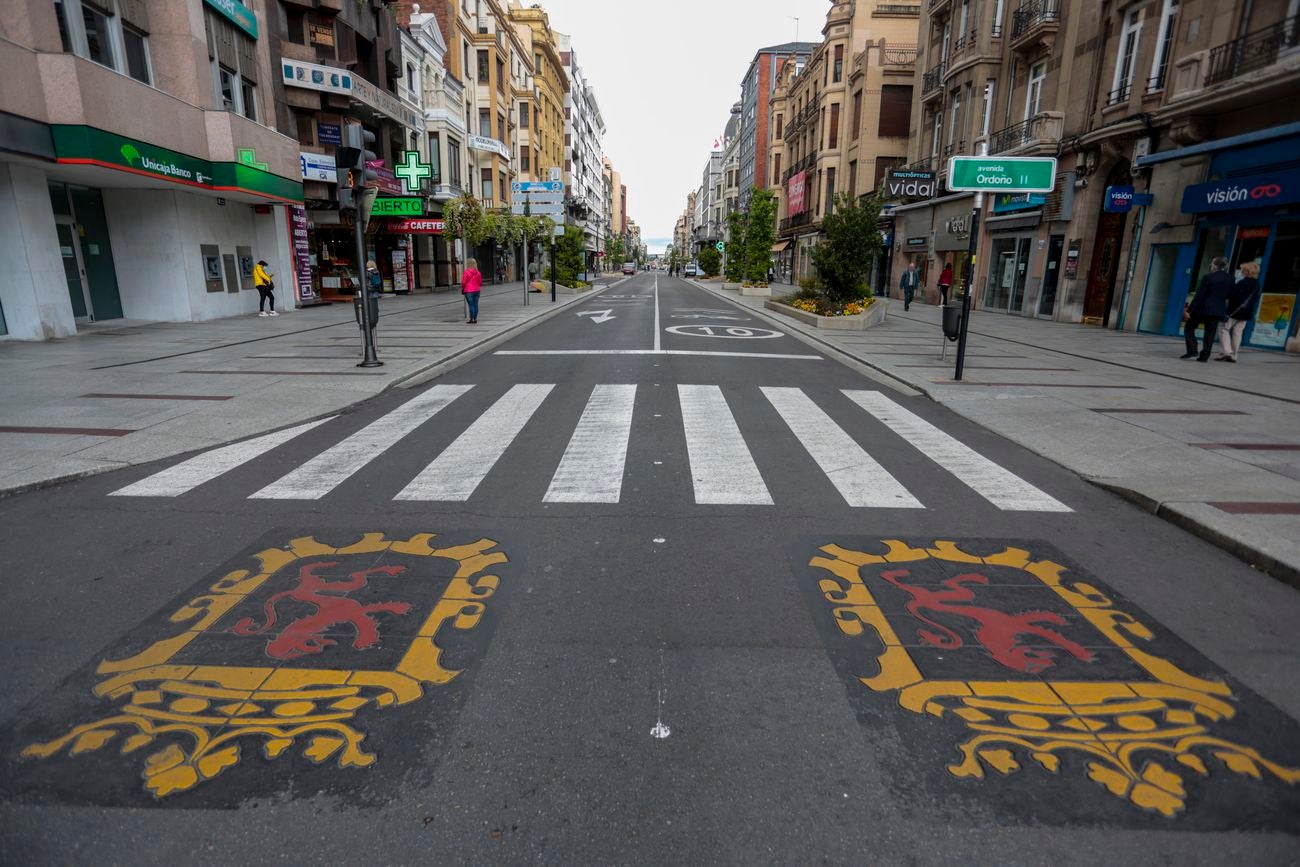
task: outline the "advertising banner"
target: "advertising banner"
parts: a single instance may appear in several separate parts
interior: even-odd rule
[[[803,212],[805,208],[806,171],[801,171],[790,178],[787,185],[787,213],[791,215]]]
[[[1250,341],[1252,345],[1281,348],[1285,346],[1295,314],[1295,296],[1288,294],[1270,294],[1262,294]]]
[[[281,59],[282,81],[287,86],[341,94],[352,94],[354,78],[348,70],[312,63],[288,59]]]
[[[302,206],[292,205],[286,209],[288,213],[296,285],[295,287],[297,302],[311,301],[315,299],[312,281],[312,272],[308,239],[308,223],[305,210]]]

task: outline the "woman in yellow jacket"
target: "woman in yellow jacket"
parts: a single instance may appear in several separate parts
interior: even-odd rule
[[[259,316],[279,316],[275,310],[274,283],[271,274],[267,271],[268,263],[264,260],[259,260],[255,266],[253,274],[254,283],[259,293]],[[266,312],[265,306],[268,299],[270,303],[270,313]]]

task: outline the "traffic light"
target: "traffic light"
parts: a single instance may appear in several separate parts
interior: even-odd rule
[[[377,161],[378,157],[370,148],[376,141],[375,135],[358,124],[347,124],[342,131],[342,145],[335,148],[336,166],[336,177],[340,210],[355,209],[359,205],[373,203],[373,196],[366,196],[359,200],[355,191],[365,186],[369,181],[376,180],[379,175],[366,164]],[[369,217],[367,206],[361,217],[363,224]]]
[[[345,162],[345,148],[336,148],[336,172],[337,194],[340,211],[355,208],[352,186],[352,171]]]

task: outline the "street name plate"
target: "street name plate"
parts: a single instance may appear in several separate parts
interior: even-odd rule
[[[424,200],[420,197],[384,197],[375,199],[372,211],[372,216],[424,216]]]
[[[952,192],[1031,192],[1044,193],[1051,192],[1054,188],[1057,160],[1050,157],[1001,158],[989,156],[954,156],[949,159],[947,187]]]

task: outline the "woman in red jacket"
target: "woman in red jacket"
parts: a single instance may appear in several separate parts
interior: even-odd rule
[[[477,268],[476,258],[469,258],[462,279],[462,291],[467,303],[469,315],[467,324],[475,324],[477,320],[480,292],[483,279]]]
[[[941,305],[947,305],[949,294],[953,280],[953,270],[951,264],[945,264],[937,282],[941,297]]]

